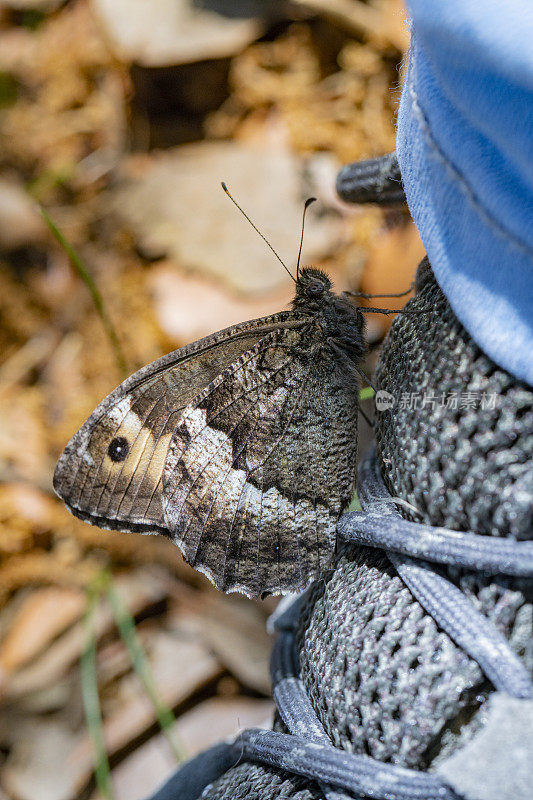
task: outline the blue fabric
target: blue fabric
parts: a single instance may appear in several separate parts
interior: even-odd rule
[[[533,384],[533,0],[406,0],[411,19],[411,52],[398,118],[397,152],[407,199],[437,279],[456,314],[474,340],[498,364],[516,376]]]

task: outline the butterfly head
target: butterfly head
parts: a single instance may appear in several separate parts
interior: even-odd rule
[[[365,350],[364,333],[365,323],[364,318],[358,307],[350,302],[344,297],[333,292],[330,279],[324,272],[318,269],[306,267],[299,272],[295,295],[292,305],[295,310],[311,315],[318,320],[326,339],[333,341],[339,347],[353,360],[359,362]]]
[[[334,296],[330,289],[332,285],[328,276],[322,271],[318,269],[306,267],[300,270],[296,284],[296,293],[293,303],[293,307],[307,310],[316,311],[325,306],[333,300]]]

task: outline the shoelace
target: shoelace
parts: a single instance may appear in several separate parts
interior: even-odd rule
[[[359,497],[363,511],[344,514],[338,523],[338,535],[345,541],[384,549],[404,583],[441,628],[476,662],[497,690],[519,699],[533,698],[533,684],[526,669],[505,638],[453,583],[435,570],[435,565],[452,565],[486,573],[533,578],[533,542],[521,542],[433,527],[405,520],[397,510],[379,472],[375,452],[371,451],[361,464]],[[233,742],[216,746],[187,763],[151,800],[197,800],[203,789],[232,767],[247,761],[262,763],[317,781],[327,800],[345,800],[347,791],[351,798],[369,797],[378,800],[456,800],[460,796],[437,775],[380,762],[368,756],[352,754],[334,747],[319,721],[299,675],[295,635],[305,593],[279,608],[274,617],[274,627],[279,633],[272,653],[271,668],[274,701],[290,734],[258,729],[245,730]]]

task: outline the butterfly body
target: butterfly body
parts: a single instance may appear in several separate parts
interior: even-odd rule
[[[334,552],[337,518],[350,502],[355,482],[358,390],[357,368],[365,350],[363,314],[348,301],[332,292],[328,276],[316,269],[301,270],[291,310],[229,328],[171,353],[131,376],[102,402],[68,444],[58,462],[54,478],[54,487],[74,515],[103,528],[166,534],[178,544],[186,560],[209,577],[218,588],[254,596],[267,592],[278,594],[302,589],[329,566]]]

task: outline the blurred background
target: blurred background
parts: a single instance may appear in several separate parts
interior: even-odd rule
[[[2,0],[0,14],[0,800],[140,800],[167,776],[179,762],[242,727],[270,722],[268,659],[271,644],[264,623],[276,602],[222,596],[184,564],[176,547],[162,538],[101,531],[72,518],[52,492],[52,472],[61,449],[99,401],[129,373],[166,352],[227,325],[287,308],[292,295],[292,281],[219,187],[222,179],[289,266],[295,266],[304,198],[317,195],[307,219],[304,260],[327,269],[339,289],[398,292],[408,287],[424,251],[406,211],[348,207],[335,196],[335,177],[341,165],[394,150],[395,117],[409,33],[401,0],[255,0]],[[369,340],[378,344],[386,331],[386,317],[369,319]],[[92,280],[103,303],[104,322],[95,305]],[[55,237],[40,212],[42,207],[55,228]]]

